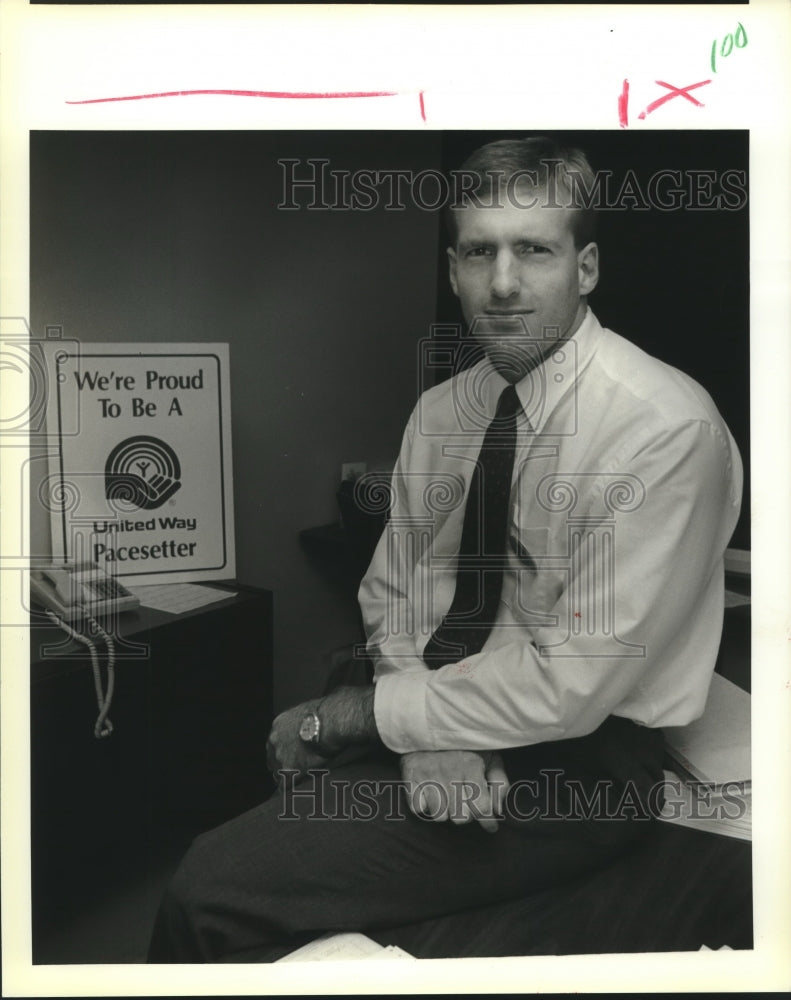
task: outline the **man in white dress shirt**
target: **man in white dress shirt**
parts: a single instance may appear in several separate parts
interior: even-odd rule
[[[605,863],[641,834],[661,802],[662,726],[686,724],[703,711],[720,639],[723,613],[723,555],[739,514],[742,468],[734,441],[708,395],[698,384],[601,326],[587,304],[600,276],[593,213],[584,203],[595,178],[583,154],[542,138],[492,143],[475,152],[461,169],[481,182],[449,213],[452,243],[448,250],[450,279],[472,336],[485,348],[484,360],[423,394],[409,420],[393,477],[390,519],[359,591],[375,684],[344,688],[279,715],[270,735],[270,766],[286,775],[279,796],[195,842],[163,902],[151,946],[150,961],[251,961],[298,934],[398,925],[524,894]],[[505,396],[513,400],[503,550],[478,568],[479,606],[486,585],[496,587],[490,622],[465,616],[478,640],[454,645],[444,629],[460,619],[453,600],[469,558],[462,537],[490,500],[484,491],[477,514],[467,512],[489,425]],[[369,750],[350,762],[352,746]]]

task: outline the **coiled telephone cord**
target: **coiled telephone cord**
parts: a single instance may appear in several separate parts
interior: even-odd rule
[[[114,691],[115,679],[115,647],[111,636],[92,618],[87,618],[88,622],[104,641],[107,649],[107,685],[106,694],[103,690],[99,659],[95,643],[85,635],[77,631],[52,611],[47,608],[46,615],[71,638],[87,647],[89,652],[93,671],[94,684],[99,712],[94,728],[94,735],[97,739],[109,737],[113,730],[113,725],[108,716]]]

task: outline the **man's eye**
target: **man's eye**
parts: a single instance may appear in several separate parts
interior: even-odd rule
[[[522,254],[546,254],[552,252],[546,247],[541,245],[531,244],[526,244],[521,248]]]
[[[491,249],[486,247],[471,247],[467,252],[466,257],[480,257],[487,256],[491,255]]]

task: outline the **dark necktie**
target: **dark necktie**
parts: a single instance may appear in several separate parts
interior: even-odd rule
[[[455,594],[449,610],[425,647],[422,658],[430,668],[435,669],[479,652],[492,629],[500,601],[508,533],[508,517],[516,438],[516,419],[521,406],[515,387],[509,384],[500,395],[495,415],[487,429],[469,488],[460,544]]]

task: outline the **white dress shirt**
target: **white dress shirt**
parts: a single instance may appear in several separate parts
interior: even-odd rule
[[[524,412],[520,417],[511,496],[510,543],[496,623],[480,652],[432,671],[420,654],[452,602],[466,494],[483,437],[505,383],[487,359],[422,395],[410,418],[394,473],[391,517],[360,588],[359,597],[374,667],[376,724],[383,742],[397,753],[421,749],[495,749],[586,735],[613,713],[651,727],[685,724],[702,714],[719,645],[723,614],[723,554],[738,518],[743,469],[735,443],[707,393],[689,377],[650,356],[600,324],[589,310],[578,332],[516,386]]]

